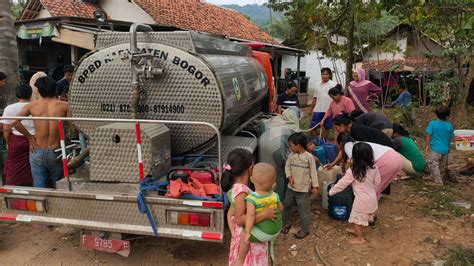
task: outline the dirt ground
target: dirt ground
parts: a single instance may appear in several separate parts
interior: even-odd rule
[[[454,151],[450,167],[458,178],[458,183],[450,183],[444,187],[436,187],[420,179],[399,180],[393,183],[392,194],[382,199],[379,205],[378,221],[376,226],[365,230],[368,244],[352,246],[346,242],[350,236],[343,231],[348,224],[331,220],[321,206],[319,198],[314,201],[312,211],[312,231],[310,236],[303,240],[296,240],[291,233],[296,232],[298,226],[294,227],[289,235],[278,237],[275,251],[278,265],[356,265],[411,265],[415,264],[430,265],[435,261],[446,260],[453,256],[453,250],[460,250],[461,261],[457,261],[458,265],[473,263],[472,252],[474,245],[474,214],[472,205],[469,209],[454,206],[452,202],[458,200],[471,203],[474,194],[473,175],[462,175],[456,172],[463,164],[455,162],[465,160],[465,154]],[[26,264],[49,265],[77,264],[98,265],[138,265],[142,264],[179,265],[226,265],[230,238],[227,233],[225,244],[216,244],[180,240],[147,238],[132,241],[132,251],[128,259],[118,255],[82,250],[79,246],[79,231],[66,228],[50,228],[38,225],[0,223],[0,265],[21,265]]]
[[[461,152],[453,149],[449,161],[450,172],[459,182],[451,182],[441,188],[419,178],[395,181],[392,185],[391,195],[383,197],[379,204],[377,226],[365,229],[365,234],[368,244],[352,246],[346,242],[350,237],[344,230],[349,224],[329,219],[326,210],[322,209],[320,197],[312,203],[312,230],[310,236],[302,240],[296,240],[292,235],[298,231],[297,221],[289,235],[278,237],[275,247],[277,265],[434,265],[442,265],[443,260],[449,265],[474,265],[474,173],[472,169],[464,173],[460,171],[466,163],[468,155],[474,158],[474,152]],[[144,238],[131,241],[131,254],[127,259],[118,255],[84,250],[79,247],[79,231],[68,228],[52,228],[36,225],[0,223],[0,265],[156,265],[226,265],[229,246],[229,235],[228,231],[223,244],[168,239]],[[423,121],[417,121],[416,126],[411,129],[422,149],[423,141],[417,135],[421,136],[427,122],[432,118],[432,113],[421,115]],[[471,204],[468,209],[454,205],[456,201]]]

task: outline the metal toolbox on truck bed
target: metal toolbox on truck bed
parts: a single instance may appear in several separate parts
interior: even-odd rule
[[[139,178],[138,173],[137,148],[135,130],[135,124],[131,123],[112,123],[110,124],[96,128],[92,133],[90,146],[92,150],[91,153],[91,169],[90,180],[95,181],[122,182],[136,182]],[[149,173],[153,176],[163,176],[168,172],[171,165],[170,131],[164,124],[142,124],[141,129],[142,155],[145,174]]]

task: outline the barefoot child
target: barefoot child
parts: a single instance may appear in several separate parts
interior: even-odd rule
[[[378,208],[378,202],[376,192],[376,188],[380,181],[380,175],[375,163],[372,147],[368,144],[363,142],[358,142],[353,146],[352,155],[352,165],[350,169],[348,169],[344,177],[338,181],[334,187],[329,192],[329,197],[345,189],[348,185],[352,185],[352,187],[355,197],[349,219],[349,223],[354,224],[354,229],[345,230],[355,235],[354,239],[349,240],[349,243],[354,244],[361,244],[366,242],[362,233],[362,226],[368,226],[370,222],[374,222],[375,213]]]
[[[285,171],[288,181],[288,188],[285,197],[283,219],[284,227],[281,232],[283,234],[287,234],[291,227],[291,217],[296,206],[302,223],[301,230],[294,237],[298,239],[302,239],[309,235],[309,230],[311,210],[311,192],[315,195],[318,193],[318,178],[316,168],[316,164],[313,155],[306,151],[307,143],[307,137],[302,133],[294,133],[289,137],[288,142],[291,153],[288,157],[285,167]]]
[[[426,133],[426,151],[428,155],[427,161],[432,181],[440,185],[443,185],[443,180],[441,175],[446,173],[449,148],[451,140],[454,136],[452,124],[448,121],[450,116],[450,109],[446,106],[439,106],[436,111],[437,120],[432,120],[428,125],[425,131]]]
[[[242,149],[235,149],[228,154],[227,159],[227,164],[225,165],[221,183],[223,191],[228,191],[227,195],[231,204],[227,217],[229,228],[232,233],[229,257],[229,265],[232,265],[236,262],[240,248],[240,240],[243,233],[243,228],[246,218],[245,210],[246,211],[244,199],[252,192],[248,185],[250,176],[252,172],[253,162],[253,156],[249,151]],[[268,265],[268,242],[261,243],[250,243],[250,250],[245,258],[244,265]],[[255,216],[256,224],[266,219],[270,220],[274,219],[274,211],[266,207],[264,211]]]
[[[277,193],[273,192],[272,188],[276,181],[276,171],[272,165],[265,163],[257,163],[253,169],[251,179],[255,186],[255,192],[250,193],[245,199],[247,208],[246,209],[246,213],[245,234],[241,238],[239,256],[236,262],[236,265],[243,265],[246,256],[249,250],[250,243],[267,242],[273,241],[279,234],[282,226],[282,220],[281,211],[284,210]],[[277,209],[275,221],[266,220],[256,223],[255,219],[256,215],[263,212],[265,208]],[[274,261],[274,256],[271,248],[270,248],[272,260]]]

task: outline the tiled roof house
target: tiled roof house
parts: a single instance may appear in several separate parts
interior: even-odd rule
[[[27,4],[20,17],[16,22],[20,62],[26,80],[37,71],[46,71],[52,67],[59,65],[72,63],[77,64],[81,58],[96,47],[97,32],[112,30],[120,32],[128,31],[132,23],[141,23],[150,25],[157,31],[191,30],[223,37],[233,41],[256,43],[260,43],[257,49],[271,54],[275,63],[275,73],[280,73],[279,61],[290,60],[295,65],[299,64],[299,60],[292,60],[304,56],[304,51],[282,45],[240,13],[235,11],[204,2],[204,0],[28,0]]]
[[[431,38],[422,33],[421,36],[422,41],[417,39],[411,26],[407,24],[400,24],[386,34],[385,38],[398,46],[398,51],[389,52],[383,51],[379,51],[376,46],[369,46],[364,52],[363,63],[366,69],[384,72],[395,71],[395,72],[412,71],[438,71],[440,67],[437,61],[425,57],[424,54],[429,52],[435,55],[439,55],[443,48],[443,46]]]
[[[43,7],[52,17],[69,17],[88,18],[93,19],[94,17],[93,13],[98,7],[92,3],[81,1],[65,0],[67,1],[57,0],[29,0],[27,4],[20,17],[18,20],[21,21],[36,19]]]
[[[238,12],[217,6],[201,2],[200,0],[134,0],[138,5],[155,19],[156,23],[160,25],[168,25],[183,29],[205,32],[267,43],[276,43],[270,36],[249,20]]]
[[[108,15],[109,20],[114,21],[121,21],[125,19],[122,16],[114,14],[109,14],[105,4],[112,5],[108,2],[114,1],[114,5],[134,5],[135,8],[141,8],[146,14],[152,18],[155,25],[164,26],[186,30],[191,30],[209,33],[235,38],[266,43],[276,44],[277,42],[270,36],[249,20],[238,12],[196,0],[135,0],[131,2],[119,0],[88,0],[30,0],[18,21],[23,22],[41,17],[40,13],[45,13],[50,15],[50,17],[94,19],[94,11],[98,8],[102,8]],[[123,12],[127,12],[126,7]]]

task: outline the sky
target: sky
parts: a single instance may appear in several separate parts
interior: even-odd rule
[[[259,5],[269,2],[266,0],[204,0],[207,2],[218,5],[229,4],[236,4],[240,5],[253,4],[259,4]]]

